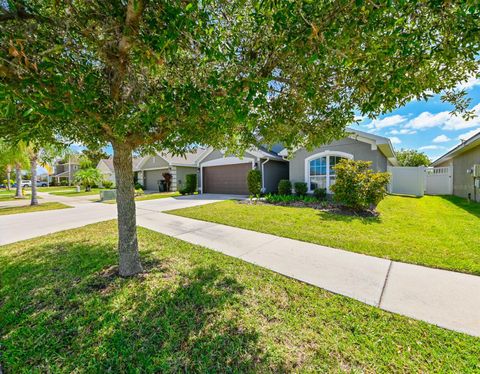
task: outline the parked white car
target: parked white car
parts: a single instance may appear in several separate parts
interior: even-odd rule
[[[31,180],[22,180],[21,182],[21,186],[24,188],[25,187],[31,187],[32,185]]]

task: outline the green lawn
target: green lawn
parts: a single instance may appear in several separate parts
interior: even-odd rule
[[[43,203],[35,206],[25,205],[27,206],[11,207],[6,207],[4,208],[0,207],[0,215],[6,215],[26,213],[34,212],[38,211],[55,210],[68,208],[72,208],[69,206],[61,203],[53,202]]]
[[[5,372],[243,372],[472,372],[480,371],[480,339],[453,332],[387,312],[291,279],[222,254],[144,229],[138,229],[141,253],[147,274],[125,280],[115,275],[117,233],[115,221],[110,221],[14,244],[0,247],[0,339],[2,343],[0,361]]]
[[[70,191],[74,190],[74,187],[68,186],[52,186],[48,187],[37,187],[37,190],[41,192],[48,192],[65,191]]]
[[[19,200],[14,197],[15,195],[15,189],[11,189],[10,191],[6,190],[1,190],[0,193],[0,202],[5,201],[12,201]],[[30,199],[30,190],[24,190],[23,199]],[[42,197],[38,197],[39,199]]]
[[[167,198],[172,197],[180,196],[180,192],[163,192],[161,193],[157,193],[147,194],[135,197],[136,202],[137,201],[150,200]],[[110,204],[115,204],[117,200],[108,200],[100,202]],[[94,201],[100,201],[98,200],[91,200]]]
[[[82,196],[99,195],[99,194],[102,189],[98,188],[93,188],[88,192],[87,193],[83,187],[80,192],[76,192],[76,188],[68,188],[70,189],[51,192],[50,193],[51,195],[62,196],[73,197]]]
[[[300,208],[265,205],[247,205],[232,201],[228,201],[168,212],[182,216],[225,224],[347,250],[400,261],[476,274],[480,276],[480,204],[472,203],[457,197],[426,196],[422,198],[388,196],[378,207],[380,218],[363,218],[335,215],[308,208]]]

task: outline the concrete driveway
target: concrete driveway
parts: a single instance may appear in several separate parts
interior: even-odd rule
[[[69,209],[55,210],[0,216],[0,245],[3,245],[56,232],[79,227],[89,224],[117,218],[116,204],[105,204],[91,201],[92,196],[78,198],[42,194],[42,202],[57,201],[73,207]],[[136,203],[137,209],[137,216],[161,212],[168,210],[178,209],[217,202],[234,198],[235,199],[244,198],[241,196],[204,194],[205,195],[182,196],[152,200],[140,201]]]

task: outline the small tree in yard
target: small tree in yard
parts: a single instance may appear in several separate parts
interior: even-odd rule
[[[92,186],[98,185],[102,180],[103,176],[99,170],[95,168],[88,168],[84,169],[81,169],[76,172],[75,177],[75,182],[80,184],[80,185],[84,186],[86,192],[91,191]]]
[[[357,161],[344,159],[334,166],[336,174],[335,184],[331,185],[331,189],[334,193],[334,200],[346,206],[355,210],[375,209],[378,204],[386,195],[386,187],[389,183],[390,177],[389,173],[375,172],[370,169],[371,162],[363,161]]]
[[[96,149],[108,144],[112,146],[117,189],[119,272],[123,277],[142,272],[137,240],[132,163],[132,151],[157,151],[181,154],[197,143],[239,153],[254,145],[282,142],[289,148],[318,145],[345,136],[344,128],[354,121],[356,113],[375,117],[410,101],[447,90],[446,98],[461,112],[469,107],[460,92],[450,92],[457,84],[476,73],[478,66],[480,15],[476,2],[395,1],[385,2],[346,1],[336,2],[312,1],[228,1],[224,0],[186,1],[88,1],[84,0],[60,2],[11,0],[0,2],[0,137],[27,141],[55,136]]]
[[[249,192],[251,196],[255,197],[259,197],[261,193],[262,187],[262,175],[260,171],[256,169],[250,169],[247,175],[247,183]]]

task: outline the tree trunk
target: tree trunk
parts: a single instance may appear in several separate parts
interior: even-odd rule
[[[35,154],[30,158],[31,176],[31,185],[32,183],[31,190],[31,201],[30,206],[38,205],[37,186],[36,180],[37,178],[37,154]]]
[[[9,165],[7,165],[7,190],[10,191],[11,189],[11,166]]]
[[[15,164],[16,180],[16,191],[15,198],[23,198],[22,184],[21,165],[18,163]]]
[[[117,196],[118,232],[119,238],[118,242],[119,260],[119,271],[120,275],[125,277],[134,275],[143,271],[138,250],[135,204],[134,197],[133,171],[132,164],[132,149],[124,143],[113,143],[113,148],[114,154],[113,159],[116,183],[117,191]]]

